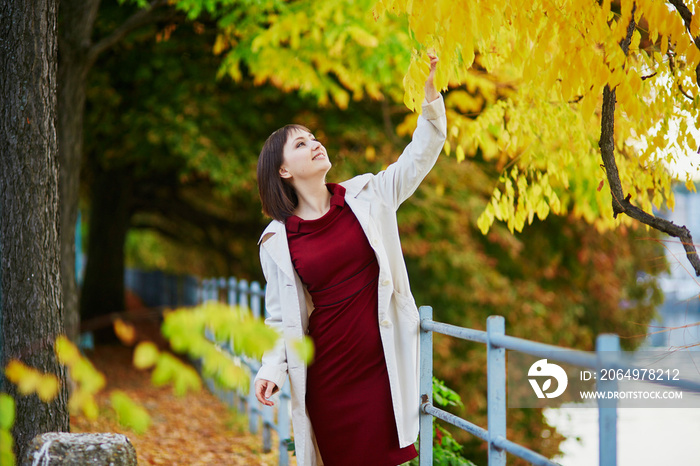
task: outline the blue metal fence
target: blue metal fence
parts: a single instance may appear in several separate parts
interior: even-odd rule
[[[618,335],[605,334],[597,337],[595,354],[545,344],[506,335],[504,318],[500,316],[488,317],[486,331],[459,327],[432,320],[432,307],[420,307],[420,387],[421,399],[419,461],[421,466],[433,465],[433,419],[438,418],[466,431],[488,443],[489,466],[505,466],[507,453],[517,456],[535,465],[556,466],[555,462],[534,451],[506,439],[506,349],[594,370],[604,368],[635,369],[620,358],[620,345]],[[433,369],[432,336],[435,332],[466,340],[485,344],[487,353],[487,369],[488,425],[486,429],[434,406],[432,400],[432,379]],[[262,423],[263,452],[272,452],[272,430],[278,433],[277,445],[280,465],[289,465],[288,443],[291,438],[291,400],[288,381],[279,394],[279,401],[274,408],[260,405],[254,395],[253,376],[247,393],[226,391],[216,388],[211,380],[206,382],[210,389],[228,404],[247,414],[251,433],[258,434]],[[255,317],[262,318],[264,310],[264,290],[259,283],[222,277],[202,280],[197,293],[197,302],[204,302],[213,300],[249,308]],[[599,465],[604,466],[615,466],[617,462],[617,399],[598,399],[599,421]],[[257,373],[261,362],[233,353],[232,344],[219,344],[223,350],[249,368],[251,375]],[[700,383],[682,379],[677,381],[648,381],[700,393]],[[616,380],[596,380],[597,391],[614,391],[618,388]]]
[[[277,431],[278,465],[285,466],[289,464],[288,444],[291,438],[291,396],[288,380],[276,396],[280,399],[273,407],[263,406],[257,401],[254,391],[254,377],[260,367],[260,362],[245,356],[237,354],[233,351],[233,346],[229,343],[219,343],[221,349],[249,369],[251,375],[249,389],[245,393],[226,390],[216,387],[212,380],[204,380],[209,389],[230,406],[234,407],[240,412],[247,414],[249,423],[249,431],[254,434],[258,434],[262,423],[263,453],[272,452],[272,431]],[[215,301],[225,302],[233,306],[237,305],[251,310],[254,317],[261,318],[264,307],[264,292],[259,283],[254,281],[249,283],[245,280],[238,280],[233,277],[226,279],[222,277],[201,280],[200,302]],[[206,335],[213,341],[213,334]]]
[[[535,465],[554,466],[558,464],[535,452],[506,439],[506,350],[512,350],[569,364],[596,370],[607,368],[627,370],[639,369],[625,363],[620,357],[619,336],[611,334],[598,335],[595,354],[535,342],[506,335],[504,317],[492,316],[487,319],[487,331],[482,331],[460,327],[434,321],[432,307],[420,307],[420,386],[421,400],[419,458],[421,466],[432,465],[433,417],[441,419],[478,437],[488,443],[488,456],[489,466],[505,466],[507,453],[520,457]],[[487,368],[488,430],[438,408],[432,404],[432,336],[434,332],[462,339],[486,344]],[[599,465],[604,466],[617,465],[617,399],[597,399],[599,414]],[[664,385],[700,393],[700,382],[681,380],[645,381],[649,383]],[[597,378],[596,383],[598,391],[614,391],[618,388],[616,380],[601,380]]]

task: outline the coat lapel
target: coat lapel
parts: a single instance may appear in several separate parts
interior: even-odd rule
[[[264,249],[268,252],[270,256],[283,273],[294,283],[295,277],[284,224],[278,221],[272,221],[263,233],[259,242]]]
[[[346,195],[345,199],[348,204],[357,218],[365,234],[365,236],[369,238],[370,211],[370,203],[359,198],[358,195],[371,179],[372,175],[370,174],[363,174],[340,184],[346,188]]]

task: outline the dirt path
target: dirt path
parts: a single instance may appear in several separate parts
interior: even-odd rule
[[[277,465],[277,453],[262,454],[262,441],[260,435],[254,437],[246,431],[247,421],[245,417],[238,415],[204,388],[200,392],[180,398],[174,395],[170,387],[156,388],[151,385],[149,372],[135,370],[131,364],[131,349],[120,346],[96,347],[89,357],[93,363],[107,378],[107,388],[99,395],[100,417],[92,422],[81,416],[71,416],[71,428],[73,432],[115,432],[124,434],[129,437],[137,452],[139,465]],[[123,390],[134,400],[140,402],[150,413],[152,425],[145,434],[138,435],[119,425],[109,405],[109,392],[115,389]]]

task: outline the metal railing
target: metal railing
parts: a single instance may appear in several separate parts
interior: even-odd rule
[[[263,406],[255,398],[254,377],[261,365],[260,361],[235,353],[230,342],[226,343],[217,342],[220,348],[250,370],[250,385],[247,393],[222,389],[216,386],[213,380],[205,379],[205,383],[211,391],[230,406],[236,408],[239,412],[247,414],[249,424],[248,429],[253,434],[258,434],[262,422],[262,430],[263,452],[268,453],[272,451],[272,431],[277,431],[278,465],[285,466],[289,464],[289,458],[288,447],[291,437],[290,427],[291,423],[291,397],[288,379],[277,395],[280,401],[273,407]],[[232,306],[239,306],[251,310],[254,317],[261,318],[264,307],[264,291],[258,282],[250,282],[229,278],[214,278],[201,280],[200,302],[215,301],[225,302]],[[208,332],[207,337],[214,342],[213,335]]]
[[[472,434],[488,443],[488,466],[506,466],[506,452],[520,457],[535,465],[552,466],[558,465],[544,456],[506,439],[506,350],[512,350],[573,365],[597,370],[603,368],[630,370],[639,369],[624,362],[620,357],[619,336],[612,334],[599,335],[596,342],[596,354],[559,347],[505,335],[505,319],[501,316],[490,316],[487,320],[487,330],[483,331],[459,327],[434,321],[432,308],[424,305],[420,310],[420,388],[421,398],[419,460],[421,466],[433,465],[433,416]],[[486,344],[487,354],[487,415],[488,430],[434,406],[432,402],[432,336],[434,332],[462,339]],[[599,466],[615,466],[617,462],[617,399],[597,399],[599,414]],[[700,393],[700,383],[688,380],[644,381]],[[617,380],[602,380],[598,378],[595,383],[598,391],[616,391]]]

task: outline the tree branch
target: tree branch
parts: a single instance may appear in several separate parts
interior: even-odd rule
[[[90,47],[88,54],[88,63],[93,63],[101,53],[112,47],[118,43],[131,32],[145,25],[174,16],[174,10],[161,11],[159,7],[168,6],[168,0],[153,0],[147,8],[142,9],[135,13],[116,29],[108,36],[103,38]]]
[[[681,17],[688,32],[690,33],[691,29],[692,17],[692,13],[685,4],[683,0],[668,0],[676,9]],[[698,49],[700,49],[700,37],[692,37],[693,41]]]
[[[700,36],[693,37],[691,32],[692,14],[688,7],[685,4],[683,0],[668,0],[676,9],[681,17],[688,32],[691,36],[696,47],[700,50]],[[700,87],[700,64],[698,64],[695,69],[696,75],[696,81]],[[688,95],[680,89],[684,95]]]
[[[686,251],[688,259],[695,271],[697,276],[700,276],[700,261],[689,230],[684,226],[679,227],[672,222],[661,218],[655,217],[630,203],[630,195],[624,196],[614,153],[614,118],[616,99],[615,90],[606,85],[603,94],[603,102],[601,120],[601,137],[599,143],[602,158],[612,196],[612,205],[615,219],[619,213],[623,213],[636,220],[660,231],[680,239]],[[633,15],[627,30],[627,35],[620,45],[626,55],[627,54],[632,35],[636,26],[634,19],[634,7]]]
[[[667,55],[669,59],[669,67],[672,74],[674,81],[675,79],[675,60],[673,55],[671,51],[667,51]],[[687,93],[686,93],[682,86],[680,82],[676,83],[678,89],[681,93],[683,95],[688,99],[692,101],[695,99]],[[696,71],[697,73],[697,68]]]

